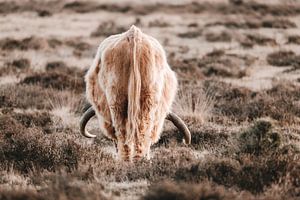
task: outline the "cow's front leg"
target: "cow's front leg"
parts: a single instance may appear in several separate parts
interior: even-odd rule
[[[155,118],[155,113],[157,109],[158,105],[158,95],[159,97],[157,86],[153,84],[153,87],[142,87],[142,92],[140,97],[141,99],[141,110],[140,119],[138,125],[138,130],[135,136],[135,155],[133,159],[138,160],[145,156],[149,154],[151,142],[151,131],[153,127],[154,123],[153,122]]]
[[[126,133],[125,129],[121,131],[123,132],[119,134],[118,133],[117,140],[117,150],[119,159],[124,160],[122,161],[127,161],[127,162],[131,161],[131,156],[133,147],[132,142],[130,143],[126,143],[126,136],[125,138]]]
[[[127,100],[125,95],[120,95],[117,97],[111,96],[114,101],[110,101],[113,103],[110,106],[111,115],[113,124],[115,130],[115,134],[117,139],[117,147],[118,155],[119,159],[126,161],[131,161],[131,160],[133,145],[127,141],[126,140],[126,131],[127,111]]]

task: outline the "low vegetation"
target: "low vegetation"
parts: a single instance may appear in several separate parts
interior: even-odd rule
[[[21,199],[45,200],[64,199],[200,199],[229,199],[263,200],[300,199],[300,79],[299,75],[300,53],[296,46],[300,43],[297,19],[300,9],[299,4],[258,3],[241,0],[230,0],[226,2],[184,2],[178,5],[168,1],[161,3],[145,2],[128,4],[124,2],[104,3],[85,1],[51,1],[35,3],[28,1],[0,2],[0,13],[5,28],[0,39],[0,199],[12,200]],[[159,40],[165,48],[170,66],[176,71],[180,86],[172,109],[186,122],[192,134],[191,145],[182,144],[182,136],[172,124],[166,121],[161,138],[152,148],[151,160],[142,160],[137,163],[122,163],[116,159],[114,143],[101,134],[96,119],[90,121],[87,128],[98,136],[94,139],[86,139],[79,134],[78,124],[80,117],[86,108],[84,76],[100,42],[107,36],[125,31],[132,22]],[[30,33],[25,26],[21,31],[19,24],[10,24],[17,18],[25,18],[33,29]],[[88,29],[86,23],[96,25]]]

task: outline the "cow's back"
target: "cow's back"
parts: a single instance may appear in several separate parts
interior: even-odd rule
[[[158,45],[153,43],[153,38],[141,32],[138,28],[135,27],[130,29],[126,32],[115,36],[110,36],[113,37],[108,39],[107,45],[102,53],[101,60],[102,60],[100,70],[100,79],[104,86],[117,85],[119,91],[122,91],[126,96],[128,92],[128,82],[130,75],[130,70],[133,66],[133,51],[134,39],[136,42],[136,59],[137,65],[139,69],[142,80],[142,86],[143,88],[153,82],[156,77],[158,73],[162,71],[165,60],[160,47]],[[134,29],[138,31],[136,35]]]

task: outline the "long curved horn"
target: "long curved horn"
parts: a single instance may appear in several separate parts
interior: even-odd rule
[[[167,119],[173,123],[179,130],[181,132],[184,134],[184,139],[186,144],[190,144],[191,142],[191,134],[189,130],[181,118],[174,113],[169,113],[166,118]]]
[[[186,144],[190,144],[191,142],[191,134],[189,130],[181,118],[174,113],[169,113],[166,118],[166,119],[170,121],[178,128],[180,132],[184,133],[184,139]],[[91,118],[95,115],[95,112],[91,105],[85,112],[81,118],[80,121],[80,131],[82,135],[88,138],[93,138],[97,136],[95,135],[90,133],[86,130],[85,129],[86,125]]]
[[[95,135],[90,133],[86,130],[85,129],[87,122],[95,115],[95,111],[94,110],[91,105],[91,107],[88,108],[83,115],[80,120],[80,131],[82,135],[88,138],[93,138],[97,136]]]

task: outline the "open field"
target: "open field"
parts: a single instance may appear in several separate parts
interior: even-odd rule
[[[300,199],[300,1],[292,0],[249,1],[245,0],[198,0],[134,1],[46,0],[0,0],[0,199],[200,199]],[[140,27],[142,31],[158,39],[166,50],[169,63],[178,76],[179,89],[173,109],[188,125],[192,133],[192,145],[186,145],[181,142],[180,134],[171,123],[166,122],[160,141],[152,147],[151,161],[144,160],[136,164],[121,163],[117,161],[114,144],[100,133],[95,118],[88,125],[88,129],[99,136],[93,140],[85,138],[79,134],[79,119],[86,106],[84,75],[91,64],[99,43],[108,36],[127,30],[133,24]]]

